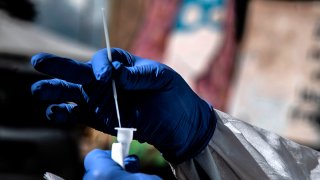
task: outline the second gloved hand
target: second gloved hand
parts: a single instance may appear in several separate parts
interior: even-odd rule
[[[150,60],[135,56],[121,49],[112,49],[112,58],[114,62],[110,63],[107,57],[107,51],[104,49],[97,52],[89,62],[85,63],[44,53],[35,55],[32,59],[32,63],[35,69],[57,79],[43,80],[35,83],[32,87],[32,93],[39,99],[51,103],[47,110],[47,114],[48,118],[56,121],[71,121],[83,123],[96,129],[112,135],[116,135],[115,129],[118,125],[113,97],[111,82],[113,78],[116,82],[122,127],[133,127],[138,129],[134,134],[134,139],[154,145],[164,156],[164,158],[173,163],[179,163],[198,154],[205,147],[212,136],[216,125],[216,117],[212,107],[193,92],[180,75],[166,65]]]
[[[141,173],[136,172],[137,169],[135,168],[134,172],[127,167],[131,167],[139,166],[138,158],[135,156],[127,157],[124,159],[125,165],[127,171],[126,171],[122,168],[115,162],[111,159],[111,151],[107,151],[96,149],[91,151],[86,155],[84,162],[85,171],[86,171],[84,176],[83,179],[86,180],[127,180],[127,179],[134,180],[161,180],[158,176]]]

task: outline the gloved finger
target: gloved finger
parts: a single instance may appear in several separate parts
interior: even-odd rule
[[[110,129],[110,127],[115,127],[116,121],[109,121],[109,118],[105,118],[101,119],[97,118],[95,112],[89,110],[86,104],[80,105],[72,103],[61,103],[59,104],[52,104],[47,107],[46,111],[46,115],[47,119],[60,123],[80,123],[93,128],[99,131],[107,133],[111,135],[115,135],[117,131],[113,129],[115,128]]]
[[[107,81],[111,78],[112,68],[111,63],[110,63],[108,58],[106,49],[101,49],[103,50],[100,50],[96,53],[95,54],[90,62],[92,66],[92,69],[96,79],[102,81],[106,82]]]
[[[62,103],[60,104],[53,104],[48,107],[46,111],[46,117],[50,120],[60,123],[75,123],[77,120],[78,115],[75,114],[73,110],[77,105],[75,104]]]
[[[111,159],[111,152],[112,151],[108,150],[95,149],[91,151],[85,156],[84,162],[84,166],[86,170],[88,170],[96,166],[104,166],[108,168],[109,165],[117,165],[118,167],[118,164]],[[104,163],[100,163],[97,161],[105,161]],[[120,165],[119,168],[121,168]]]
[[[124,162],[125,170],[129,172],[134,173],[139,172],[140,168],[140,161],[138,157],[139,156],[134,155],[131,155],[127,156],[124,160]]]
[[[92,66],[93,72],[97,80],[100,80],[105,82],[110,80],[112,72],[112,65],[108,57],[107,53],[107,49],[103,49],[101,50],[100,50],[95,54],[90,62]],[[115,62],[119,62],[125,65],[129,65],[132,64],[133,66],[133,56],[127,52],[121,49],[117,48],[113,48],[111,49],[112,61]]]
[[[129,90],[151,90],[162,89],[169,85],[178,75],[172,69],[165,65],[154,61],[149,60],[136,57],[135,65],[131,67],[127,67],[122,64],[118,62],[113,62],[115,70],[115,78],[117,83],[119,83],[122,88]]]
[[[110,165],[115,165],[120,167],[118,164],[111,159],[111,151],[107,150],[94,149],[86,155],[84,163],[85,163],[85,169],[90,169],[91,167],[96,165],[101,166],[106,165],[107,168]],[[128,155],[124,160],[125,168],[128,172],[132,172],[133,173],[138,172],[139,164],[139,158],[135,155]],[[98,160],[102,161],[106,161],[106,162],[102,164],[98,164],[97,162]]]
[[[84,162],[85,171],[86,171],[83,179],[86,180],[90,180],[95,179],[93,180],[100,179],[98,180],[109,179],[116,179],[114,178],[122,179],[124,179],[119,176],[126,174],[127,174],[118,164],[111,159],[111,151],[106,151],[98,149],[95,149],[91,151],[86,155]]]
[[[92,72],[91,68],[89,64],[79,62],[68,58],[60,57],[51,54],[45,53],[41,53],[34,55],[31,60],[31,63],[37,71],[41,72],[53,77],[66,80],[67,81],[79,84],[87,84],[94,80],[94,76]]]
[[[43,101],[60,102],[64,102],[69,101],[73,102],[80,103],[84,101],[85,95],[84,91],[82,89],[81,85],[68,82],[63,80],[57,79],[52,79],[50,80],[41,80],[35,83],[31,86],[31,91],[34,96],[38,99]]]
[[[107,50],[105,49],[98,51],[90,62],[96,79],[106,82],[110,80],[112,72],[113,66],[116,70],[115,77],[117,81],[123,88],[128,90],[149,89],[158,89],[162,88],[170,82],[174,76],[173,70],[166,66],[157,62],[141,58],[133,55],[124,50],[117,48],[111,49],[112,57],[112,63],[110,63],[107,54]]]

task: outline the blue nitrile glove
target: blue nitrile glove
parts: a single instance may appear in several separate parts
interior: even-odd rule
[[[33,56],[32,63],[35,69],[46,74],[59,79],[43,80],[35,83],[32,87],[32,93],[40,100],[53,103],[47,110],[47,118],[57,121],[69,121],[80,122],[99,130],[112,135],[116,135],[116,131],[114,128],[118,126],[111,84],[112,77],[116,83],[122,127],[133,127],[138,129],[134,134],[134,139],[154,145],[163,155],[165,159],[172,163],[179,163],[196,155],[206,147],[214,132],[216,121],[216,117],[213,108],[196,94],[192,90],[180,75],[166,65],[150,60],[135,56],[121,49],[112,49],[112,64],[108,61],[106,48],[97,52],[89,62],[83,63],[66,58],[59,57],[50,54],[42,53]]]
[[[160,180],[161,178],[155,175],[151,175],[135,172],[130,171],[127,167],[130,166],[131,168],[135,166],[139,166],[139,161],[137,156],[130,156],[124,159],[124,161],[125,167],[127,171],[126,171],[114,161],[111,158],[111,151],[107,151],[96,149],[88,153],[85,158],[84,163],[85,170],[85,174],[83,178],[85,180],[122,180],[126,179],[135,180]]]

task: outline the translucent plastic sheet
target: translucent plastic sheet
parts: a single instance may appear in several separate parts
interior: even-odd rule
[[[270,132],[250,125],[242,121],[236,119],[222,112],[216,111],[219,117],[216,130],[207,148],[200,154],[194,158],[179,165],[172,165],[173,170],[178,179],[201,179],[205,178],[216,179],[241,179],[250,180],[258,179],[262,180],[265,179],[298,180],[305,179],[303,180],[312,179],[310,180],[320,179],[320,152],[314,150],[308,147],[301,145]]]

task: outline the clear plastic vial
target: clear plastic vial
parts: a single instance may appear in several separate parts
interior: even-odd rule
[[[116,162],[122,167],[124,168],[124,163],[123,161],[126,156],[128,156],[130,148],[130,145],[133,139],[133,132],[137,130],[134,128],[122,128],[118,127],[114,129],[118,130],[117,131],[117,143],[113,143],[112,146],[111,154],[111,158]]]

